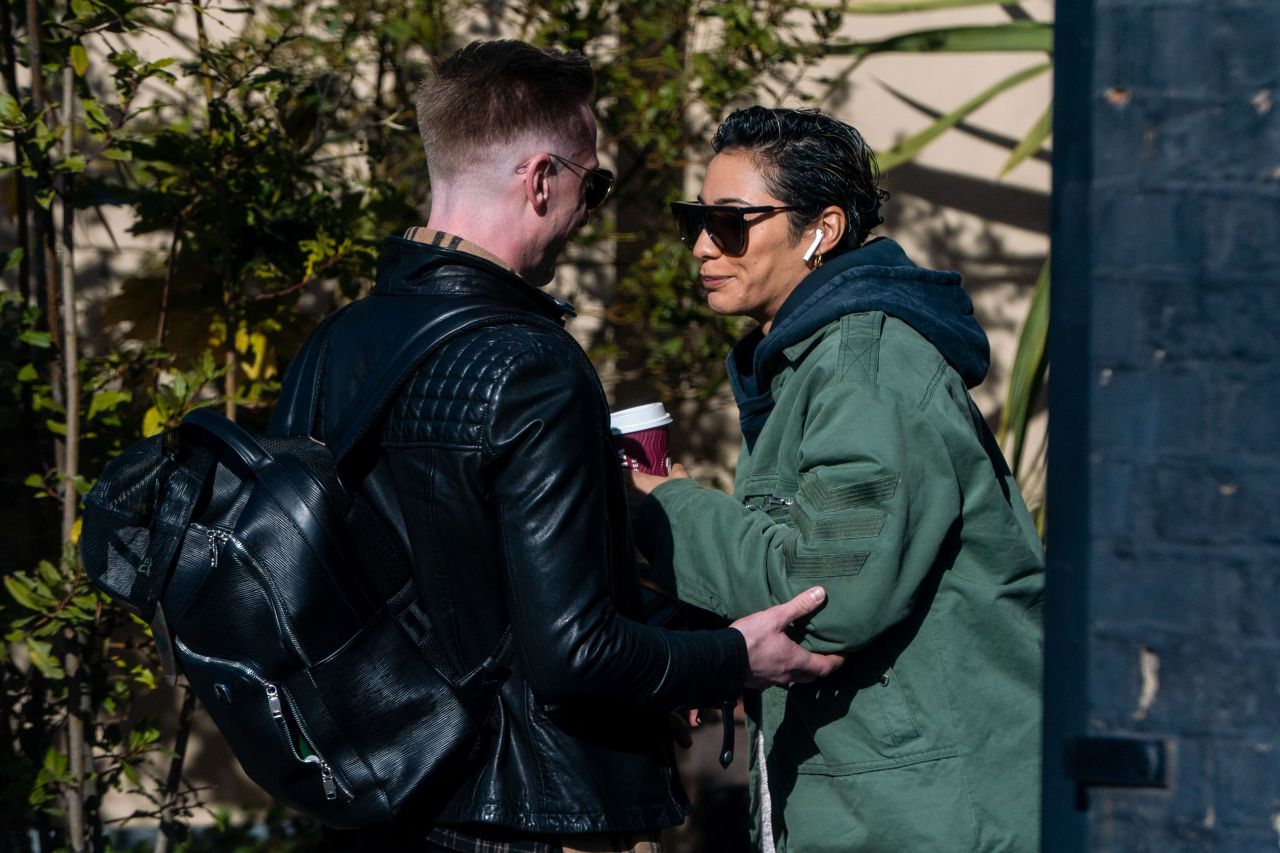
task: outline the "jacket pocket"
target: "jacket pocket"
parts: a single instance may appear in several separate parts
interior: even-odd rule
[[[895,746],[901,746],[917,739],[921,736],[918,726],[897,676],[891,666],[880,678],[873,690],[876,694],[889,736]]]
[[[898,672],[891,667],[879,672],[869,669],[844,683],[796,687],[786,691],[768,691],[782,694],[775,737],[784,752],[793,751],[801,760],[797,772],[825,775],[845,775],[896,767],[957,754],[954,744],[942,733],[943,726],[934,724],[913,704],[911,690],[902,682]]]
[[[774,803],[775,841],[780,838],[779,851],[810,853],[915,853],[920,850],[965,853],[982,850],[1032,851],[1035,844],[998,843],[980,837],[961,758],[953,754],[928,757],[886,768],[838,776],[800,775],[784,804]]]

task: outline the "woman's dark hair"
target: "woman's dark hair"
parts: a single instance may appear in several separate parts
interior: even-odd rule
[[[793,238],[798,240],[807,226],[811,225],[825,208],[833,204],[844,210],[848,221],[839,252],[860,246],[872,229],[883,222],[878,209],[890,195],[879,186],[879,172],[875,156],[858,131],[851,126],[817,110],[752,107],[734,111],[719,127],[711,143],[715,153],[734,148],[750,152],[757,158],[766,187],[782,204],[797,208],[788,214]]]

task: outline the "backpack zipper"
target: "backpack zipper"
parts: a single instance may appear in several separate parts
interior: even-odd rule
[[[305,763],[318,764],[321,772],[321,779],[325,794],[327,800],[336,800],[340,789],[347,800],[355,799],[348,790],[337,781],[336,775],[331,766],[318,751],[314,746],[315,740],[310,734],[297,705],[290,693],[286,690],[283,695],[292,712],[293,720],[312,754],[305,757],[300,756],[294,748],[294,754]],[[291,738],[289,746],[293,747]]]
[[[250,565],[261,581],[271,602],[273,616],[281,632],[287,639],[294,653],[306,666],[310,666],[311,662],[303,650],[301,644],[285,616],[281,595],[272,580],[251,555],[246,547],[237,537],[225,530],[192,523],[191,527],[205,531],[209,538],[211,555],[211,568],[217,568],[217,554],[220,545],[228,545],[234,548],[245,562]]]
[[[251,668],[240,662],[201,654],[193,651],[175,636],[175,644],[185,653],[206,663],[231,667],[242,673],[262,687],[267,697],[270,714],[284,730],[285,739],[294,758],[302,763],[319,765],[322,785],[326,800],[336,800],[340,791],[347,801],[355,800],[349,789],[338,780],[331,766],[315,747],[315,741],[306,730],[296,704],[289,692],[264,678]],[[301,756],[293,742],[281,698],[282,694],[292,714],[293,719],[312,754],[306,757]]]

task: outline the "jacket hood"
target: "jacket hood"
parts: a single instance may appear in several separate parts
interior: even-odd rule
[[[882,237],[833,259],[803,279],[780,308],[767,335],[755,329],[735,345],[727,360],[729,378],[740,412],[740,423],[749,447],[753,444],[774,405],[769,383],[777,369],[776,356],[788,347],[803,340],[846,314],[879,311],[904,321],[931,343],[971,388],[983,381],[989,366],[989,342],[974,315],[972,302],[961,286],[959,273],[926,269],[914,264],[897,243]]]

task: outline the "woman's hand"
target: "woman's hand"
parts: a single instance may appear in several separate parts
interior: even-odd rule
[[[649,474],[633,470],[627,471],[630,486],[632,490],[638,494],[641,500],[646,497],[658,486],[670,479],[677,478],[689,479],[690,475],[682,465],[677,463],[672,465],[669,477]]]

